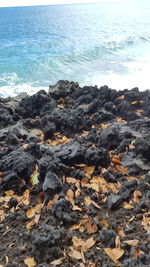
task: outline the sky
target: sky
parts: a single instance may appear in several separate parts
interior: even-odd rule
[[[81,3],[88,3],[97,2],[114,1],[124,1],[122,0],[0,0],[0,7],[13,6],[25,6],[36,5],[40,5],[63,4]]]

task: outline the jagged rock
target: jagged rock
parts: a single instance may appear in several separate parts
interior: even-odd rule
[[[51,226],[51,229],[36,237],[33,241],[33,252],[32,252],[34,257],[37,261],[38,263],[42,262],[46,257],[49,262],[50,262],[63,256],[63,246],[69,245],[71,242],[71,236],[69,232],[62,229],[56,228],[52,228]]]
[[[60,193],[61,189],[62,191],[63,186],[61,181],[56,174],[50,171],[46,174],[45,179],[43,185],[43,190],[45,197],[45,199],[46,201],[53,198],[56,193]]]
[[[113,210],[113,209],[117,209],[124,200],[125,199],[121,197],[123,196],[114,194],[111,193],[108,197],[107,203],[108,209]]]
[[[23,151],[18,149],[19,150],[13,151],[1,158],[0,167],[1,171],[6,172],[4,173],[15,172],[20,178],[24,178],[27,182],[29,180],[30,176],[33,172],[35,167],[36,161],[31,155]]]
[[[72,206],[70,202],[68,200],[64,199],[62,199],[58,200],[53,206],[52,209],[52,213],[56,219],[60,222],[64,222],[62,223],[66,225],[72,224],[76,222],[76,217],[74,213],[72,211]]]

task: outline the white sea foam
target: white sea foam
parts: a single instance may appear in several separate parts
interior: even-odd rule
[[[3,97],[13,97],[23,92],[25,92],[30,95],[31,95],[35,93],[40,90],[43,90],[48,91],[48,87],[39,86],[39,87],[32,86],[32,84],[24,83],[24,84],[9,86],[1,86],[0,89],[0,96]]]

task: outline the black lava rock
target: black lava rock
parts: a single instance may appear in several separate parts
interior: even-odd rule
[[[56,193],[60,193],[63,187],[62,183],[56,174],[50,171],[46,174],[45,179],[43,185],[43,191],[45,195],[45,199],[48,200],[53,198],[53,197]]]

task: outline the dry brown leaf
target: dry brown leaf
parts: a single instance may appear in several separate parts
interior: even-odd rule
[[[62,264],[64,259],[65,258],[61,258],[56,260],[55,260],[50,263],[52,265],[57,265],[55,266]]]
[[[121,266],[121,263],[117,260],[119,259],[123,256],[124,252],[124,249],[118,248],[109,249],[111,248],[105,248],[104,250],[105,252],[109,257],[117,266]]]
[[[73,206],[72,210],[81,211],[82,211],[82,209],[76,205],[73,204],[75,203],[72,204]]]
[[[9,261],[8,256],[5,255],[5,264],[7,265]]]
[[[145,253],[139,249],[137,249],[132,253],[132,257],[135,258],[139,258],[140,255]]]
[[[29,258],[31,257],[27,258],[24,260],[24,262],[28,267],[32,267],[36,266],[36,262],[34,258]]]
[[[124,95],[122,95],[117,98],[121,99],[124,99]]]
[[[123,124],[127,124],[127,121],[126,121],[119,117],[116,117],[116,121]]]
[[[128,210],[135,208],[133,206],[127,203],[126,203],[123,205],[124,209],[130,209]]]
[[[34,207],[37,214],[40,214],[41,212],[41,208],[42,210],[43,205],[44,204],[40,203],[38,204]]]
[[[83,263],[85,263],[85,259],[83,251],[81,251],[81,254]]]
[[[66,180],[67,183],[74,183],[74,184],[78,181],[76,179],[71,177],[67,177]]]
[[[9,245],[8,247],[10,248],[14,246],[16,244],[14,242],[10,244]]]
[[[32,218],[35,214],[35,209],[32,207],[28,209],[26,213],[26,217],[28,218]]]
[[[120,247],[118,248],[120,248],[121,242],[120,241],[120,237],[118,236],[116,236],[115,241],[116,248]]]
[[[79,189],[78,188],[75,192],[75,197],[79,197],[81,194],[81,190]]]
[[[133,202],[138,204],[140,201],[140,197],[142,196],[141,191],[137,190],[135,190],[133,194]]]
[[[81,251],[85,243],[85,241],[81,239],[79,239],[75,236],[73,236],[72,239],[74,249],[77,250]]]
[[[25,149],[28,148],[29,144],[23,144],[23,146],[21,146]]]
[[[96,166],[85,166],[84,168],[83,166],[83,170],[85,173],[87,178],[90,178],[94,171],[95,167]]]
[[[74,199],[74,197],[75,195],[73,190],[72,189],[68,189],[66,193],[67,198]]]
[[[78,230],[81,226],[81,224],[77,224],[75,225],[74,225],[70,228],[73,230]]]
[[[90,196],[86,196],[85,198],[84,196],[84,201],[85,205],[89,206],[90,205],[92,204],[92,200],[91,200]]]
[[[37,197],[38,203],[42,203],[43,202],[43,198],[44,194],[45,193],[41,192],[38,194],[38,199]]]
[[[33,227],[32,226],[36,224],[35,220],[34,219],[32,220],[31,221],[27,223],[26,228],[28,230],[29,230]]]
[[[99,230],[98,229],[97,225],[93,222],[89,220],[87,220],[87,222],[85,224],[86,229],[89,234],[95,233]]]
[[[115,167],[117,171],[122,173],[123,174],[128,174],[128,168],[124,167],[120,165],[116,165]]]
[[[107,229],[109,226],[108,222],[105,220],[101,220],[99,221],[103,227]]]
[[[74,250],[71,246],[70,248],[70,253],[69,251],[68,256],[72,258],[73,259],[79,260],[82,259],[82,255],[81,252]]]
[[[136,111],[136,115],[141,116],[141,114],[145,111],[141,109],[137,110]]]
[[[101,128],[103,129],[107,129],[110,125],[111,124],[101,124]]]
[[[9,191],[5,191],[5,194],[8,196],[13,196],[14,195],[14,191],[12,190],[7,190]]]
[[[0,208],[0,222],[1,222],[5,219],[6,215],[3,209]]]
[[[59,198],[59,195],[57,194],[56,193],[53,199],[54,200],[50,200],[47,205],[47,209],[50,209],[53,205]]]
[[[94,237],[92,237],[86,240],[84,245],[83,250],[86,251],[95,245],[96,241],[92,238]]]
[[[123,156],[123,153],[120,154],[116,155],[115,155],[111,157],[111,161],[116,164],[119,164],[120,166],[121,162],[120,160]]]
[[[123,241],[123,243],[128,245],[131,246],[137,246],[139,244],[139,240],[133,239],[135,240],[129,240]]]
[[[129,219],[129,222],[131,222],[137,217],[133,216]]]
[[[30,192],[28,188],[25,192],[24,192],[22,201],[24,205],[29,205],[30,201]]]
[[[129,102],[132,104],[133,104],[133,105],[138,103],[138,101],[131,101],[133,102]]]
[[[36,215],[34,219],[35,223],[37,224],[39,221],[41,214],[36,214]]]
[[[96,241],[94,241],[93,237],[90,238],[85,241],[81,239],[78,239],[75,235],[72,239],[74,249],[78,251],[87,251],[89,249],[94,246]]]
[[[126,235],[123,229],[123,227],[118,227],[117,226],[116,231],[121,237],[126,237]]]

